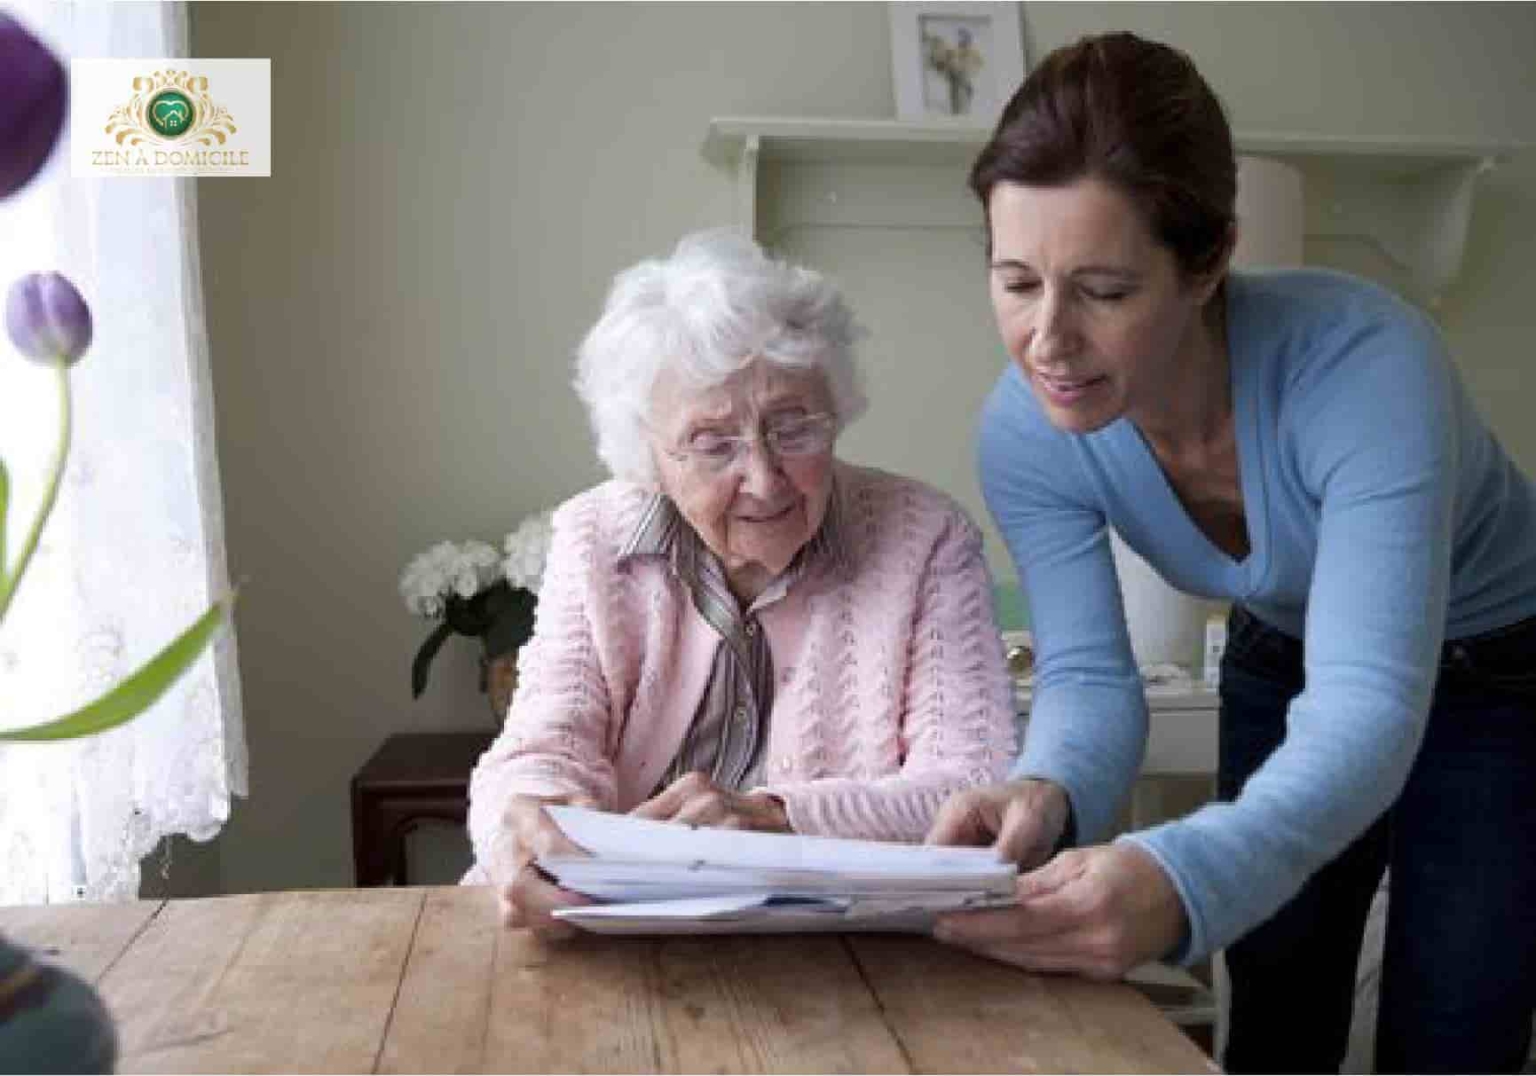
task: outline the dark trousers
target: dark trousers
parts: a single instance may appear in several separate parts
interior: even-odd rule
[[[1364,834],[1321,870],[1277,914],[1226,950],[1232,1004],[1224,1066],[1230,1072],[1337,1072],[1347,1049],[1358,955],[1367,913],[1386,866],[1392,868],[1374,1061],[1378,1072],[1516,1072],[1526,1063],[1536,1002],[1536,618],[1495,632],[1445,644],[1424,743],[1399,798]],[[1287,704],[1303,687],[1303,643],[1235,608],[1222,667],[1218,792],[1231,801],[1285,736]]]

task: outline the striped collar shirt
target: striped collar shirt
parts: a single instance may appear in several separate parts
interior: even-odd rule
[[[711,673],[696,713],[671,764],[665,769],[655,791],[659,792],[685,774],[700,770],[719,786],[731,790],[750,789],[761,782],[775,689],[772,654],[759,621],[760,611],[782,599],[794,583],[819,564],[838,570],[847,568],[850,555],[835,485],[822,526],[785,569],[745,611],[732,593],[722,565],[668,497],[654,493],[619,556],[620,563],[640,557],[664,558],[689,592],[694,607],[720,636]]]

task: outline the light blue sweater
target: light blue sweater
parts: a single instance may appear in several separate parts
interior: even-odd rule
[[[1443,639],[1478,634],[1536,615],[1536,488],[1510,462],[1467,397],[1436,329],[1423,314],[1372,284],[1339,274],[1303,270],[1231,275],[1228,286],[1228,326],[1241,483],[1252,552],[1237,563],[1207,539],[1187,515],[1137,429],[1125,418],[1087,436],[1063,433],[1050,426],[1022,375],[1011,366],[999,379],[979,419],[979,467],[985,498],[1021,572],[1036,637],[1037,675],[1028,737],[1013,774],[1050,778],[1068,789],[1080,844],[1104,840],[1142,762],[1149,718],[1127,638],[1105,526],[1107,522],[1173,585],[1192,594],[1241,602],[1266,621],[1306,641],[1306,689],[1289,706],[1287,739],[1232,803],[1209,805],[1181,820],[1127,836],[1153,855],[1174,881],[1191,927],[1178,959],[1196,961],[1264,921],[1389,806],[1399,794],[1421,741]]]

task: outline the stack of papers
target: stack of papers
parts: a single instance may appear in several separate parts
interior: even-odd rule
[[[554,915],[581,928],[604,933],[745,933],[866,930],[926,932],[937,912],[1011,904],[1017,871],[1013,864],[999,862],[992,849],[925,846],[703,828],[555,805],[546,810],[565,834],[591,855],[540,857],[537,865],[563,887],[588,896],[602,903],[558,910]]]

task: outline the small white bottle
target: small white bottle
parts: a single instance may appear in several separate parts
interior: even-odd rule
[[[1215,690],[1219,687],[1220,666],[1227,639],[1226,613],[1222,612],[1214,612],[1206,619],[1203,670],[1203,682],[1206,689]]]

